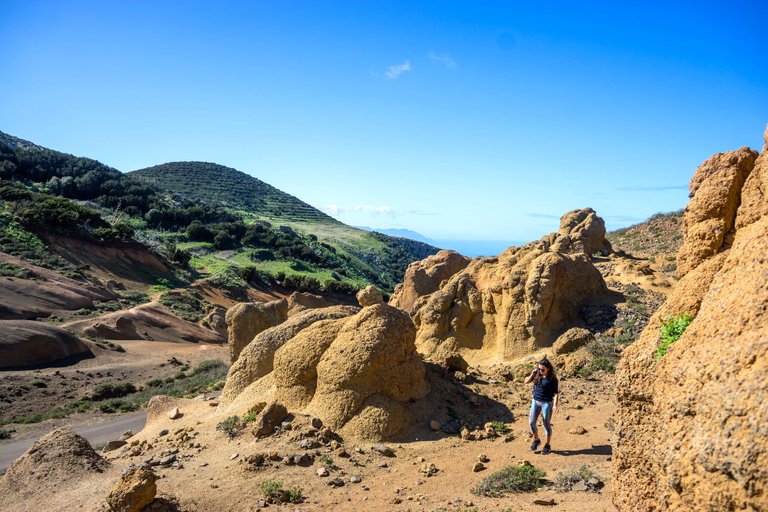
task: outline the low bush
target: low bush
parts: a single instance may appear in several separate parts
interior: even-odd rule
[[[283,485],[282,481],[269,479],[262,482],[260,486],[260,489],[263,495],[270,501],[277,504],[288,503],[298,504],[304,501],[303,491],[299,488],[295,487],[289,490],[283,489]]]
[[[500,497],[507,493],[532,492],[539,488],[543,482],[546,473],[530,465],[520,465],[518,466],[510,466],[492,474],[483,480],[476,486],[471,489],[472,493],[479,496]]]
[[[682,314],[677,316],[669,316],[665,319],[661,319],[660,337],[662,341],[659,347],[656,349],[655,354],[657,360],[661,359],[667,352],[670,346],[681,337],[694,318],[691,314]]]
[[[0,263],[0,276],[7,277],[11,277],[23,279],[30,279],[37,276],[34,272],[28,269],[14,264],[8,263]]]
[[[107,399],[123,397],[136,392],[136,387],[133,383],[127,382],[120,382],[113,384],[109,383],[101,384],[95,387],[91,395],[91,399],[94,401],[98,401]]]
[[[173,310],[176,315],[185,320],[192,322],[198,322],[205,316],[205,312],[208,305],[200,293],[194,290],[185,290],[183,291],[173,291],[165,293],[158,299],[160,303]]]
[[[579,468],[574,470],[561,472],[557,474],[555,481],[555,490],[562,492],[566,492],[572,489],[573,485],[581,481],[585,482],[596,475],[587,465],[583,465]]]
[[[245,428],[246,424],[239,416],[230,416],[216,425],[216,430],[224,432],[228,437],[231,440],[240,435],[241,431]]]

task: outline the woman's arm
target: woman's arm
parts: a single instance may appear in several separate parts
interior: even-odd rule
[[[553,400],[553,412],[558,412],[559,408],[559,393],[558,393],[554,395]]]
[[[525,379],[524,383],[527,384],[533,381],[533,380],[535,376],[538,372],[538,369],[534,369],[529,376]]]

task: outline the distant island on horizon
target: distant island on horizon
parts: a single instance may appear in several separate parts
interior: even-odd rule
[[[481,257],[496,256],[511,246],[516,246],[523,245],[525,242],[513,240],[484,240],[462,239],[432,239],[415,231],[407,229],[390,229],[374,228],[366,226],[353,226],[367,231],[372,231],[391,236],[405,238],[429,244],[439,248],[453,250],[467,257]]]

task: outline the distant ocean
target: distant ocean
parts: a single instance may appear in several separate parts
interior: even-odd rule
[[[490,256],[496,256],[511,246],[516,246],[523,245],[524,242],[516,241],[486,240],[431,240],[430,243],[442,249],[450,249],[469,257]]]
[[[446,239],[431,239],[417,232],[406,229],[395,229],[373,228],[365,226],[353,226],[368,231],[375,231],[388,235],[406,238],[426,243],[442,249],[448,249],[453,250],[468,257],[492,256],[496,256],[511,246],[517,246],[522,245],[526,242],[503,240],[468,240]]]

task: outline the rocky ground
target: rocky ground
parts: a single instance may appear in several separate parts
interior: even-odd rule
[[[111,465],[79,483],[88,488],[88,495],[76,497],[85,509],[94,510],[100,506],[124,469],[148,462],[157,474],[158,498],[149,510],[219,510],[250,511],[266,507],[271,510],[500,510],[545,508],[555,503],[557,510],[612,510],[610,473],[612,413],[610,373],[594,378],[562,379],[562,408],[554,419],[553,453],[546,455],[531,452],[527,424],[530,388],[517,380],[499,379],[497,367],[492,373],[472,368],[459,384],[452,374],[430,373],[430,379],[446,381],[444,385],[464,387],[472,393],[455,404],[470,432],[456,432],[450,422],[432,425],[421,419],[397,440],[385,445],[343,441],[307,416],[287,417],[274,434],[256,440],[251,432],[258,421],[234,432],[234,438],[215,427],[226,418],[213,407],[215,400],[185,400],[178,403],[179,417],[171,420],[165,407],[151,412],[148,426],[140,433],[127,439],[125,446],[104,454]],[[513,494],[498,498],[476,496],[471,490],[492,472],[527,462],[546,473],[544,485],[537,492]],[[300,489],[303,498],[299,504],[270,504],[263,490],[265,484],[280,482],[285,490]],[[596,475],[589,485],[577,482],[571,491],[556,488],[560,473],[575,473],[585,465]],[[15,510],[35,510],[47,497],[37,494]],[[487,433],[481,420],[496,416],[501,419]],[[494,401],[476,400],[471,397],[496,396]],[[31,474],[27,483],[34,484],[35,476]]]
[[[581,359],[561,376],[562,408],[554,418],[553,453],[546,455],[531,452],[527,421],[531,390],[522,380],[536,361],[545,355],[554,356],[552,348],[493,365],[474,365],[462,373],[427,364],[426,375],[431,391],[422,401],[408,406],[413,421],[384,448],[364,442],[343,439],[305,415],[282,417],[275,433],[257,438],[252,433],[254,416],[237,411],[237,419],[224,401],[194,399],[155,403],[145,430],[108,446],[115,449],[103,454],[109,463],[75,481],[63,492],[60,483],[52,484],[61,510],[76,506],[93,511],[104,505],[107,495],[126,469],[148,464],[157,475],[157,497],[148,510],[253,510],[262,508],[296,510],[525,510],[555,506],[559,510],[613,510],[612,491],[613,368],[625,346],[636,338],[675,281],[658,259],[622,254],[592,258],[610,293],[581,309],[579,315],[592,340],[580,348]],[[0,410],[3,418],[26,417],[81,401],[101,385],[127,381],[146,391],[150,382],[166,381],[208,360],[230,361],[227,345],[141,340],[104,339],[105,347],[94,346],[95,357],[57,368],[0,372]],[[502,469],[529,464],[546,473],[537,490],[492,497],[472,492],[485,478]],[[13,431],[13,439],[35,438],[66,422],[105,414],[94,410],[65,419],[51,419],[29,425],[13,423],[2,428]],[[14,471],[14,488],[48,485],[39,471]],[[35,510],[46,506],[47,492],[34,492],[12,510]],[[125,312],[118,311],[84,324],[109,322]],[[0,503],[11,503],[1,497],[11,491],[0,488]],[[168,414],[174,406],[181,410],[172,420]],[[126,352],[117,352],[109,343],[120,344]]]

